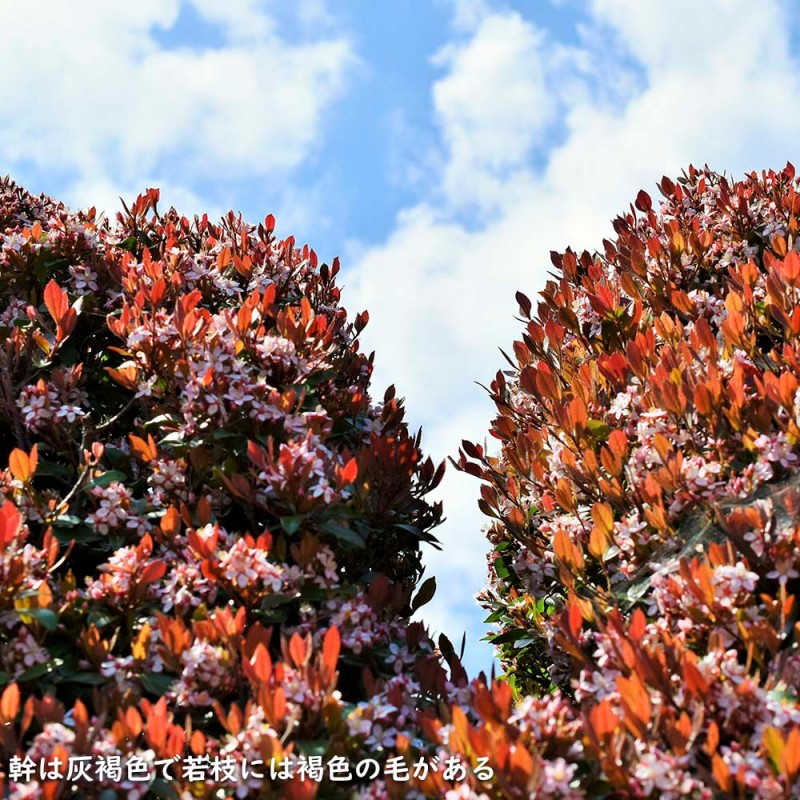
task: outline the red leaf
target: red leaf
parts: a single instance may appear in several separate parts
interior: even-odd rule
[[[143,586],[158,580],[166,573],[166,563],[162,560],[156,560],[147,564],[142,571],[138,581],[139,585]]]
[[[266,469],[266,463],[263,451],[257,443],[253,441],[248,441],[247,448],[248,455],[250,459],[255,465],[261,469]]]
[[[0,547],[4,547],[12,542],[19,531],[21,524],[21,516],[18,510],[14,504],[7,499],[0,509]]]
[[[66,313],[69,306],[67,292],[59,287],[55,280],[51,279],[45,288],[44,293],[44,298],[45,304],[51,316],[58,325]]]
[[[583,619],[579,604],[576,600],[570,599],[567,603],[562,615],[562,623],[571,637],[575,640],[582,629]]]
[[[638,193],[635,205],[636,205],[636,208],[645,213],[649,212],[652,207],[652,201],[649,195],[643,190]]]

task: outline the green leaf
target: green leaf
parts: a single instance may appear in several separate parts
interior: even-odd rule
[[[71,474],[70,470],[65,465],[44,461],[40,461],[37,466],[36,475],[39,476],[48,476],[63,477]]]
[[[54,534],[59,543],[64,544],[68,544],[73,541],[77,544],[88,545],[96,544],[102,541],[108,541],[108,539],[87,526],[82,525],[71,528],[54,527]]]
[[[145,673],[139,676],[139,680],[147,692],[158,696],[162,696],[168,691],[173,682],[174,678],[171,676],[159,673]]]
[[[143,423],[143,427],[147,428],[151,426],[162,426],[166,423],[175,424],[180,424],[181,420],[176,414],[165,413],[152,418]]]
[[[120,470],[129,465],[130,461],[130,457],[123,451],[121,449],[110,446],[106,446],[104,453],[104,457],[108,460],[115,469],[120,469]]]
[[[160,800],[179,800],[179,796],[176,790],[169,784],[167,780],[160,778],[156,778],[149,787],[148,795],[151,795]],[[168,772],[167,774],[173,774]]]
[[[53,525],[60,527],[71,528],[82,523],[83,519],[75,515],[64,514],[53,520]]]
[[[87,672],[77,672],[66,675],[61,680],[61,682],[66,683],[76,683],[90,685],[102,685],[108,683],[109,679],[97,673]]]
[[[166,445],[167,446],[176,447],[185,444],[184,437],[184,433],[181,431],[175,431],[169,433],[159,440],[158,444],[162,446]]]
[[[272,610],[267,610],[261,613],[258,620],[269,625],[275,625],[284,623],[287,618],[287,612],[282,609],[274,609]]]
[[[33,618],[42,625],[45,629],[50,631],[55,630],[58,624],[58,616],[53,610],[44,608],[33,608],[29,609],[18,609],[19,617],[27,624],[27,618]]]
[[[301,598],[306,601],[311,602],[322,602],[327,598],[328,594],[325,590],[320,587],[310,585],[306,585],[301,592]]]
[[[284,605],[292,600],[290,596],[283,594],[272,594],[267,596],[261,601],[260,606],[261,610],[266,610],[273,609],[281,605]]]
[[[246,437],[241,432],[231,431],[224,429],[217,429],[212,433],[211,438],[216,441],[230,439],[240,439],[243,443],[246,442]]]
[[[112,482],[124,482],[129,479],[128,474],[120,470],[111,470],[102,474],[88,483],[87,483],[85,488],[89,489],[96,486],[105,487],[109,486]]]
[[[509,571],[503,558],[498,556],[493,563],[495,572],[498,578],[505,579],[509,577]]]
[[[489,640],[492,644],[498,645],[510,643],[514,642],[520,639],[528,637],[528,633],[523,629],[513,629],[491,637]]]
[[[94,610],[96,611],[90,611],[87,617],[87,623],[98,628],[103,628],[114,621],[115,617],[105,611]]]
[[[307,756],[324,756],[327,752],[330,744],[329,740],[307,740],[305,741],[298,741],[296,745],[300,752]]]
[[[361,548],[365,547],[365,542],[362,536],[358,533],[350,528],[344,526],[334,522],[326,522],[321,526],[321,530],[331,534],[337,538]]]
[[[34,665],[21,674],[16,680],[20,682],[26,682],[38,679],[52,672],[57,663],[55,659],[47,662]]]
[[[299,530],[305,519],[304,515],[297,515],[293,516],[284,516],[280,518],[280,523],[283,528],[289,535],[293,535]]]
[[[608,437],[612,429],[604,422],[600,420],[591,419],[586,422],[586,429],[590,436],[598,441],[605,441]]]

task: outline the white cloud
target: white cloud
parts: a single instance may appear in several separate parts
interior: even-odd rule
[[[81,0],[71,3],[50,0],[29,4],[0,0],[4,39],[0,55],[0,69],[11,78],[0,83],[0,107],[4,108],[0,131],[0,148],[10,169],[33,167],[63,181],[79,184],[106,183],[124,187],[150,173],[161,183],[180,183],[186,191],[201,178],[230,179],[284,174],[302,162],[318,142],[325,112],[343,89],[346,76],[355,58],[349,41],[340,35],[299,43],[282,39],[257,0],[192,0],[199,14],[219,30],[219,42],[213,47],[199,47],[186,40],[167,48],[162,41],[178,37],[174,29],[181,7],[179,0],[150,0],[134,3],[109,3],[104,0]]]
[[[522,166],[554,117],[556,106],[555,98],[546,85],[546,74],[543,63],[542,34],[516,14],[485,16],[467,42],[447,46],[434,57],[434,64],[446,68],[449,73],[433,86],[433,100],[448,158],[444,173],[445,189],[449,202],[457,204],[466,199],[484,206],[503,192],[502,179],[510,169]]]
[[[238,41],[258,41],[274,34],[274,24],[272,19],[260,11],[261,0],[190,0],[192,5],[202,17],[216,25],[219,29],[224,30],[229,38]]]
[[[782,165],[794,155],[800,108],[790,102],[799,89],[797,65],[790,57],[788,22],[777,2],[749,3],[744,0],[660,4],[626,0],[595,0],[577,41],[559,45],[514,12],[479,13],[473,16],[471,39],[452,45],[438,61],[447,72],[431,90],[447,159],[438,178],[445,185],[398,215],[394,229],[383,243],[363,247],[348,273],[347,305],[370,310],[372,322],[362,338],[377,351],[375,390],[392,380],[407,400],[411,422],[424,426],[426,449],[438,459],[455,452],[461,437],[482,440],[487,436],[491,412],[476,379],[486,384],[505,363],[497,348],[509,351],[522,326],[513,321],[516,288],[534,298],[551,268],[548,251],[566,247],[595,249],[613,232],[609,220],[625,210],[642,186],[657,196],[654,185],[663,174],[676,175],[691,162],[735,173]],[[439,533],[445,548],[428,559],[429,571],[438,575],[439,595],[426,610],[427,619],[456,639],[468,619],[472,644],[481,631],[482,612],[470,611],[469,598],[484,582],[487,544],[480,531],[486,519],[477,511],[478,483],[450,471],[441,490],[449,520]],[[494,213],[464,223],[463,207],[477,204],[488,189]],[[561,138],[536,164],[529,155],[542,146],[555,113]],[[468,659],[474,669],[487,666],[488,651],[475,648]]]

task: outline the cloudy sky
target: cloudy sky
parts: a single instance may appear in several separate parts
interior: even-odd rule
[[[376,353],[375,395],[395,382],[414,426],[423,426],[426,450],[438,459],[455,453],[462,438],[484,441],[492,409],[476,382],[489,383],[517,334],[515,290],[534,296],[543,286],[552,248],[596,249],[611,232],[610,219],[626,209],[640,187],[652,192],[661,175],[677,176],[690,162],[737,174],[799,161],[795,146],[800,123],[797,17],[790,3],[771,0],[428,0],[71,0],[1,0],[0,173],[80,207],[118,208],[117,196],[131,198],[151,185],[184,214],[238,209],[255,222],[274,212],[279,233],[311,244],[323,260],[343,258],[345,307],[372,315],[363,342]],[[481,612],[473,598],[484,582],[485,550],[475,480],[449,471],[441,493],[449,519],[440,530],[444,551],[430,554],[428,572],[438,575],[439,595],[426,611],[430,624],[456,641],[467,631],[467,665],[472,673],[491,664]]]

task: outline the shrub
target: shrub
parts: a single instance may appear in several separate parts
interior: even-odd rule
[[[524,329],[510,370],[498,372],[490,390],[499,411],[490,430],[502,448],[496,457],[465,441],[459,466],[482,479],[480,507],[491,519],[490,586],[482,596],[509,679],[521,695],[565,697],[582,733],[569,763],[577,797],[788,797],[800,794],[800,659],[797,596],[800,585],[800,508],[798,444],[800,437],[800,242],[797,237],[800,194],[792,165],[782,171],[753,174],[736,183],[710,171],[691,168],[676,184],[664,177],[660,212],[643,190],[627,213],[614,220],[615,240],[603,242],[603,254],[551,254],[557,273],[544,289],[534,315],[531,300],[518,293]],[[542,700],[527,700],[527,724],[543,727]],[[535,749],[546,753],[549,746],[541,738]]]
[[[138,756],[146,760],[230,755],[231,759],[351,755],[391,736],[408,704],[434,702],[445,689],[444,672],[420,623],[408,624],[408,615],[433,593],[430,581],[412,596],[422,572],[419,542],[431,541],[442,509],[424,498],[444,474],[420,451],[420,439],[409,432],[392,387],[376,405],[368,392],[373,359],[360,351],[357,337],[368,320],[366,312],[348,321],[334,281],[340,265],[319,265],[314,251],[274,237],[272,216],[256,227],[229,213],[219,224],[157,211],[158,190],[145,193],[111,225],[91,211],[73,214],[44,196],[35,198],[6,178],[0,185],[0,463],[9,465],[0,476],[0,661],[0,741],[3,757]],[[76,781],[86,796],[217,796],[220,781],[197,779],[176,765],[171,780],[121,784],[115,780]],[[74,782],[33,776],[31,781],[5,782],[13,797],[64,797]],[[320,787],[299,777],[273,790],[310,798]],[[270,783],[252,779],[252,794],[269,794]],[[344,791],[334,784],[323,789],[330,797]]]

